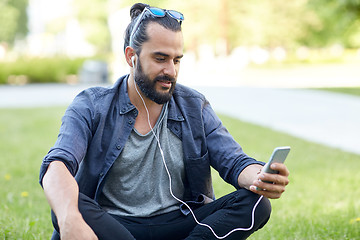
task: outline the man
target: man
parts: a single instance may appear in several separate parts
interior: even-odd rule
[[[52,238],[71,239],[214,239],[227,235],[226,239],[244,239],[267,223],[270,215],[270,206],[268,198],[279,198],[289,181],[287,167],[280,163],[271,167],[280,174],[259,174],[263,164],[246,155],[227,131],[213,111],[204,96],[195,91],[176,83],[183,51],[183,40],[180,23],[185,19],[181,13],[150,7],[144,4],[135,4],[131,9],[132,20],[127,29],[125,39],[125,58],[131,69],[130,74],[121,78],[110,88],[91,88],[80,93],[68,108],[63,118],[57,142],[44,159],[40,173],[40,181],[53,212],[52,216],[55,230]],[[217,170],[224,180],[236,187],[235,192],[216,200],[211,185],[210,165]],[[229,232],[237,228],[242,229]]]

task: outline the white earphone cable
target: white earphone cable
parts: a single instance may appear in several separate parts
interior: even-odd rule
[[[135,70],[134,73],[134,81],[135,89],[137,93],[141,99],[146,111],[148,123],[152,133],[156,139],[161,155],[163,163],[169,179],[170,191],[171,196],[176,200],[181,203],[185,205],[189,210],[193,217],[193,218],[197,224],[208,228],[213,234],[217,239],[224,239],[234,232],[239,231],[248,231],[252,229],[254,225],[254,216],[256,208],[260,202],[263,197],[262,194],[259,198],[255,204],[252,210],[252,214],[251,215],[252,219],[250,227],[246,228],[236,228],[232,230],[223,236],[218,236],[212,228],[212,227],[207,224],[206,224],[199,222],[194,213],[188,204],[175,196],[173,193],[172,188],[172,182],[170,173],[166,163],[164,153],[161,146],[160,141],[158,137],[153,129],[151,125],[150,119],[150,115],[148,109],[144,100],[137,88],[135,80]],[[163,120],[165,114],[164,113],[160,122]]]

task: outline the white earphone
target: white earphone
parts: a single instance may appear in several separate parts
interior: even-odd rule
[[[135,67],[135,56],[133,56],[132,55],[131,60],[133,66],[131,67]]]
[[[135,82],[135,78],[134,76],[134,81],[135,89],[137,93],[141,99],[145,108],[147,114],[148,122],[150,128],[152,133],[155,137],[158,144],[159,149],[163,162],[166,171],[169,179],[170,191],[171,196],[180,203],[186,206],[189,210],[193,217],[193,218],[197,224],[208,228],[213,234],[217,239],[224,239],[230,235],[232,233],[238,231],[248,231],[252,229],[254,225],[254,217],[255,211],[259,203],[263,197],[261,195],[255,204],[252,210],[251,219],[251,223],[250,227],[246,228],[236,228],[230,231],[226,234],[222,236],[218,236],[215,232],[212,227],[199,221],[198,220],[190,206],[185,202],[178,198],[173,194],[172,187],[172,181],[169,169],[168,168],[166,163],[164,154],[158,137],[155,133],[154,130],[151,125],[150,120],[150,116],[149,111],[144,100],[139,91]],[[131,57],[132,67],[135,68],[135,55]],[[161,119],[160,123],[163,120]],[[134,70],[134,74],[135,76],[135,72]]]

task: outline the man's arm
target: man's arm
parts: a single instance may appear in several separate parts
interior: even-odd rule
[[[91,228],[87,225],[78,209],[78,201],[79,189],[76,181],[62,162],[58,161],[54,161],[49,166],[42,182],[45,194],[49,204],[57,217],[58,223],[60,230],[61,239],[98,239]]]
[[[282,194],[285,190],[286,184],[287,186],[289,182],[288,175],[289,177],[289,172],[287,168],[284,164],[280,163],[275,163],[271,165],[271,169],[279,171],[279,174],[261,173],[262,165],[254,164],[247,166],[240,174],[238,178],[238,182],[239,186],[247,189],[253,192],[258,194],[263,195],[268,198],[276,199],[281,197]],[[261,189],[267,189],[258,191],[257,187]],[[267,183],[263,181],[273,182],[271,183]]]

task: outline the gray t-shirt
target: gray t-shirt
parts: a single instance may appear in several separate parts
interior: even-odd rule
[[[171,196],[169,188],[169,178],[165,168],[158,144],[157,140],[152,131],[144,135],[139,134],[134,127],[122,152],[111,168],[99,199],[99,204],[109,213],[122,216],[147,217],[169,212],[179,208],[179,202]],[[171,175],[172,189],[175,196],[182,199],[184,192],[184,185],[185,175],[182,144],[181,140],[167,128],[167,105],[165,105],[159,118],[154,128],[154,132],[158,137],[164,153],[165,161]]]

